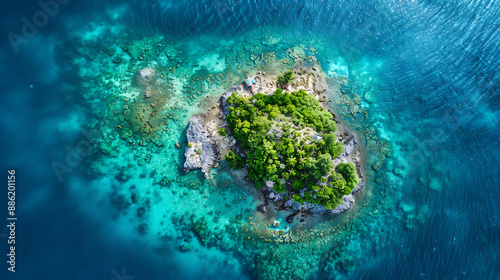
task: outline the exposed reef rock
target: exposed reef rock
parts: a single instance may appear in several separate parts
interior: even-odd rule
[[[217,162],[218,156],[218,152],[216,147],[208,137],[208,133],[204,126],[203,116],[197,115],[192,117],[191,117],[187,131],[187,135],[188,145],[185,151],[186,162],[184,164],[184,168],[187,170],[201,169],[207,179],[209,178],[209,172],[212,166]]]

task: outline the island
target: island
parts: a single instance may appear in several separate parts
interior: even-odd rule
[[[355,202],[353,194],[363,187],[363,175],[361,171],[360,158],[353,153],[358,142],[354,134],[345,127],[338,129],[338,122],[328,106],[328,99],[325,93],[328,88],[323,78],[324,73],[313,67],[303,67],[288,71],[273,79],[260,72],[255,76],[247,78],[242,84],[233,86],[223,94],[217,104],[208,109],[208,113],[195,115],[190,120],[187,131],[187,146],[185,152],[186,161],[184,165],[186,171],[201,168],[206,178],[210,178],[210,169],[221,160],[226,160],[231,168],[245,171],[246,177],[257,189],[261,190],[265,200],[257,209],[265,212],[270,200],[280,209],[291,209],[315,215],[330,214],[339,214],[350,208]]]

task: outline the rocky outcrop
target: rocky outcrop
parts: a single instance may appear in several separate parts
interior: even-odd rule
[[[326,213],[327,211],[327,209],[323,206],[315,204],[308,210],[309,214],[313,215],[314,216],[322,215]]]
[[[349,156],[353,151],[355,147],[358,143],[356,138],[354,137],[344,143],[344,153],[341,155],[345,156]]]
[[[311,215],[316,216],[326,214],[332,215],[336,215],[341,213],[347,210],[354,204],[355,200],[355,199],[352,193],[348,195],[345,195],[342,197],[343,203],[339,204],[336,208],[329,210],[327,210],[324,206],[318,205],[313,205],[307,208],[310,208],[306,211]]]
[[[218,152],[216,147],[208,137],[208,132],[205,130],[203,118],[199,115],[191,117],[187,131],[187,137],[188,145],[185,151],[186,162],[184,164],[184,168],[187,170],[201,169],[207,179],[209,178],[209,172],[212,166],[217,162],[218,156]]]

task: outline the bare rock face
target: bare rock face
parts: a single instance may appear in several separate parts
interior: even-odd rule
[[[216,162],[218,158],[218,152],[212,141],[208,137],[208,133],[205,129],[203,119],[200,115],[191,117],[187,131],[188,146],[185,151],[186,162],[184,164],[184,168],[187,170],[201,169],[207,179],[209,178],[209,172],[211,168]]]
[[[353,151],[355,147],[358,143],[356,138],[354,137],[348,141],[344,143],[344,153],[341,155],[345,156],[349,156]]]
[[[308,211],[311,215],[316,216],[325,214],[327,211],[327,210],[324,206],[316,204],[311,207],[310,208]]]

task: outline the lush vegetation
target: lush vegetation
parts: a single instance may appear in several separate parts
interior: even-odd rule
[[[286,86],[294,79],[293,72],[294,71],[290,70],[282,74],[277,76],[277,82],[281,87],[285,87]]]
[[[232,169],[240,169],[244,167],[244,161],[241,156],[237,155],[232,151],[230,151],[226,157],[225,157]]]
[[[234,136],[239,142],[241,148],[247,151],[246,162],[248,166],[249,178],[260,189],[269,180],[274,182],[274,190],[280,193],[288,190],[293,193],[292,197],[295,201],[316,203],[324,206],[329,209],[336,207],[341,201],[342,196],[349,193],[357,184],[358,180],[354,166],[340,164],[335,171],[332,159],[339,156],[343,151],[343,145],[337,139],[334,133],[337,128],[331,114],[322,108],[316,99],[302,90],[289,93],[279,89],[272,95],[257,94],[248,98],[235,93],[228,97],[227,102],[230,106],[227,122],[232,131]],[[226,158],[232,168],[242,168],[246,161],[231,151]],[[301,197],[299,190],[307,188]]]

